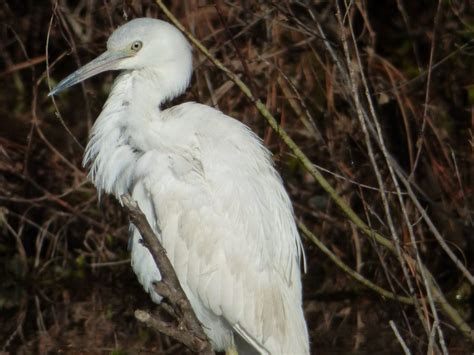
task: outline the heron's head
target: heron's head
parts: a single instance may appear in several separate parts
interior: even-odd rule
[[[183,91],[188,84],[192,71],[192,56],[191,47],[182,33],[176,28],[170,24],[160,20],[148,18],[138,18],[127,23],[115,30],[109,38],[107,44],[107,50],[102,54],[64,79],[48,95],[54,95],[84,80],[102,72],[112,70],[139,70],[148,69],[155,70],[160,75],[164,81],[173,81]]]

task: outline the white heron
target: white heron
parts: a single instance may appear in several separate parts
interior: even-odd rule
[[[138,203],[167,252],[182,286],[216,351],[228,350],[234,346],[242,353],[309,354],[308,334],[302,307],[302,291],[300,269],[302,246],[294,220],[293,209],[280,177],[273,166],[270,154],[261,141],[247,126],[215,109],[201,104],[189,102],[163,110],[159,107],[166,101],[183,93],[189,84],[192,73],[192,51],[189,43],[179,30],[166,22],[154,19],[140,18],[131,21],[115,30],[108,40],[106,52],[61,81],[49,94],[55,94],[94,75],[109,70],[123,71],[115,80],[111,93],[93,127],[82,164],[89,168],[89,176],[99,192],[111,193],[119,198],[129,192]],[[151,284],[162,277],[147,249],[140,242],[139,232],[132,226],[131,263],[139,281],[156,303],[162,300]]]

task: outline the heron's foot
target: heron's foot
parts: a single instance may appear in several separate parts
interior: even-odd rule
[[[235,344],[233,344],[228,348],[226,349],[225,354],[228,355],[238,355],[238,352],[236,347]]]

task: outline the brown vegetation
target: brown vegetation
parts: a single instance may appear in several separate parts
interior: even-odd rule
[[[474,262],[472,161],[474,108],[474,6],[472,1],[455,0],[443,1],[192,1],[166,1],[172,14],[233,74],[230,78],[200,51],[195,50],[195,73],[190,91],[177,101],[192,100],[212,105],[251,126],[275,155],[275,161],[292,198],[302,231],[315,233],[321,245],[306,239],[305,307],[313,348],[317,353],[346,352],[370,353],[401,352],[401,341],[414,353],[438,352],[463,353],[472,346],[474,320],[472,315]],[[152,306],[130,270],[127,249],[127,221],[117,202],[105,195],[99,200],[80,163],[90,128],[108,94],[115,72],[96,77],[52,100],[46,96],[51,86],[104,50],[107,36],[124,21],[141,16],[168,19],[154,1],[4,1],[0,3],[0,79],[0,351],[15,353],[75,352],[98,353],[150,352],[177,353],[184,351],[177,344],[142,327],[133,317],[135,308]],[[265,105],[259,107],[245,94],[236,77],[248,86],[252,97]],[[344,264],[364,277],[348,273],[336,266],[334,261]]]

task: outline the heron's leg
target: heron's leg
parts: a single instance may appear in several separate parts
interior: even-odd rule
[[[238,355],[238,352],[236,347],[235,344],[232,344],[231,346],[226,349],[225,354],[228,355]]]

